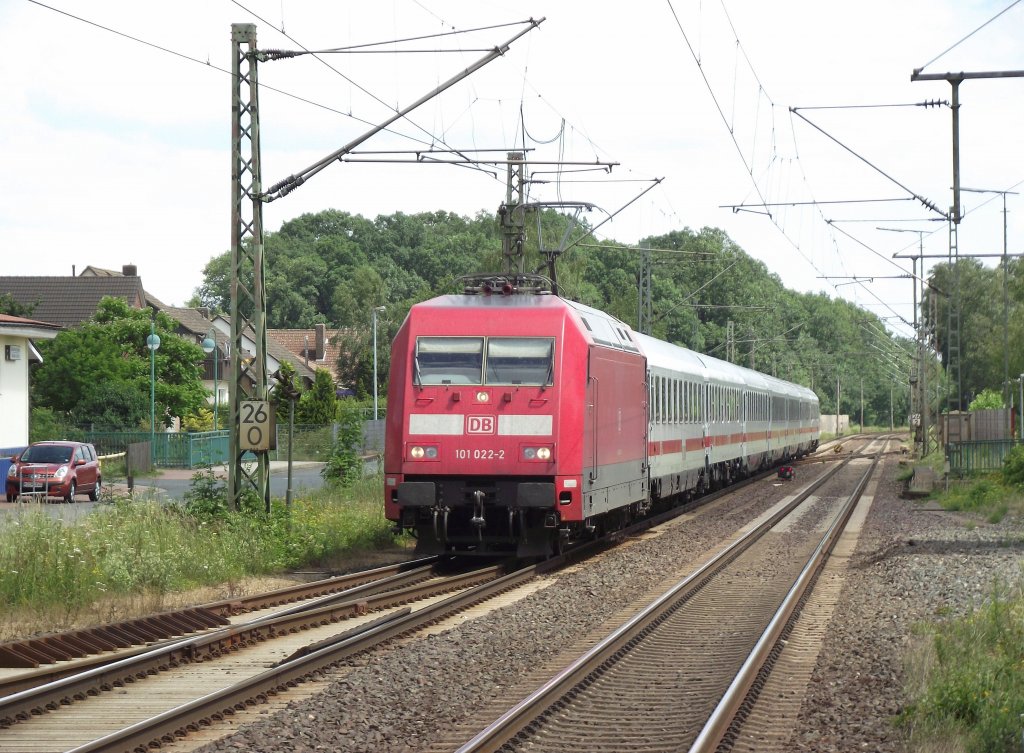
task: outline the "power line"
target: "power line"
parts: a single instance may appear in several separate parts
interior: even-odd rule
[[[931,60],[916,70],[919,72],[930,65],[943,56],[961,44],[989,24],[1021,2],[1021,0],[1014,0],[1011,4],[974,30],[945,50],[940,53]]]

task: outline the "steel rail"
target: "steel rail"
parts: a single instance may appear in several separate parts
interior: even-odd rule
[[[457,749],[455,753],[480,753],[497,751],[536,716],[537,709],[550,707],[555,701],[581,682],[596,668],[650,627],[670,605],[686,598],[705,584],[713,575],[735,559],[809,497],[812,493],[838,473],[850,459],[831,468],[797,494],[793,500],[763,522],[723,549],[689,575],[636,614],[546,682]]]
[[[65,662],[120,649],[149,645],[157,641],[226,625],[229,616],[297,601],[319,595],[338,592],[437,562],[439,557],[430,557],[286,587],[263,593],[221,600],[179,610],[154,614],[121,622],[38,636],[31,638],[0,643],[0,666],[11,668],[35,668],[61,661]],[[0,681],[0,695],[4,694],[6,684]],[[99,663],[107,662],[110,658],[100,658]]]
[[[552,559],[516,571],[424,608],[379,624],[371,629],[280,664],[241,683],[219,690],[116,732],[72,749],[66,753],[113,753],[146,748],[155,741],[176,739],[202,720],[229,714],[248,705],[254,698],[259,699],[284,690],[324,669],[391,639],[404,635],[468,608],[528,581],[537,575],[553,569]]]
[[[392,589],[379,594],[353,593],[370,587],[385,588],[384,581],[365,585],[349,591],[320,598],[315,606],[297,605],[248,622],[199,635],[164,643],[120,659],[40,685],[33,686],[0,698],[0,722],[15,722],[41,710],[56,708],[95,693],[178,666],[234,650],[250,643],[380,609],[397,606],[459,588],[470,587],[482,581],[493,580],[504,569],[500,564],[434,581],[396,587],[410,580],[422,580],[426,567],[386,579],[386,585]]]
[[[689,753],[714,753],[726,736],[746,701],[759,675],[766,666],[786,626],[791,622],[799,604],[812,585],[847,524],[879,462],[880,453],[876,453],[871,464],[858,482],[855,488],[810,557],[768,625],[689,749]]]

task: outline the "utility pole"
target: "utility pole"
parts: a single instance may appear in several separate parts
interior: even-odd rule
[[[640,244],[640,267],[638,281],[639,298],[638,303],[638,331],[644,334],[651,335],[653,322],[653,309],[651,283],[652,271],[652,260],[649,241],[645,241]]]
[[[947,334],[947,373],[951,382],[954,370],[956,375],[956,406],[962,409],[962,382],[960,342],[960,321],[959,272],[957,240],[957,227],[961,219],[959,147],[959,85],[969,79],[1012,78],[1024,77],[1024,71],[960,72],[956,73],[926,74],[919,68],[912,71],[911,81],[946,80],[951,86],[953,185],[953,204],[949,217],[949,256],[952,265],[955,259],[953,300],[949,305],[949,330]],[[946,446],[951,443],[952,416],[947,415]],[[947,403],[947,413],[951,414],[953,403],[951,389]],[[956,423],[957,441],[961,438],[959,417]]]
[[[913,324],[917,348],[915,373],[910,375],[911,391],[911,413],[913,417],[915,404],[919,415],[920,457],[927,456],[929,447],[929,409],[926,382],[925,354],[924,315],[918,316],[918,300],[919,286],[923,283],[924,268],[923,237],[927,231],[912,229],[879,227],[875,229],[891,232],[913,232],[918,234],[918,255],[909,257],[912,261],[913,311]],[[918,276],[917,260],[921,258],[921,277]],[[921,306],[925,304],[922,290],[921,295]],[[893,258],[904,258],[894,253]],[[918,397],[914,399],[915,392]]]
[[[256,31],[255,24],[232,24],[232,163],[231,258],[232,270],[231,293],[231,379],[229,384],[230,418],[228,485],[229,504],[237,510],[243,491],[253,489],[269,511],[270,500],[268,443],[266,449],[252,449],[256,459],[255,465],[243,463],[243,457],[250,448],[243,446],[241,431],[244,401],[267,401],[266,344],[266,311],[259,130]],[[243,359],[244,337],[250,337],[255,351],[252,358]],[[250,409],[247,421],[257,414]]]
[[[1003,339],[1004,373],[1002,395],[1004,407],[1012,408],[1012,400],[1009,373],[1009,349],[1008,326],[1009,300],[1008,289],[1007,242],[1007,209],[1006,198],[1007,194],[1018,195],[1018,192],[986,189],[977,189],[962,187],[961,191],[1001,194],[1003,206],[1003,251],[1001,260],[1003,276],[1003,310],[1004,316]],[[1011,410],[1007,410],[1005,428],[1006,436],[1010,436],[1009,426],[1010,422],[1009,417]]]
[[[524,240],[524,195],[523,164],[525,157],[524,152],[509,152],[507,156],[508,162],[507,169],[506,200],[498,210],[502,235],[502,249],[505,273],[511,275],[525,273]]]

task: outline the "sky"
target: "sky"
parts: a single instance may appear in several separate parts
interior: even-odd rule
[[[68,275],[89,265],[116,270],[135,263],[147,290],[167,304],[183,305],[201,283],[203,266],[230,247],[231,23],[254,23],[260,49],[357,50],[259,63],[261,155],[265,187],[301,170],[359,137],[528,28],[527,19],[544,19],[496,59],[359,146],[356,161],[334,162],[288,196],[264,205],[267,231],[301,214],[333,208],[372,218],[382,214],[445,210],[468,216],[494,212],[505,197],[505,166],[414,164],[413,150],[456,149],[482,159],[501,159],[508,150],[528,149],[531,201],[589,202],[598,237],[630,244],[675,230],[719,227],[792,289],[848,299],[886,319],[893,331],[909,337],[914,292],[909,254],[944,256],[948,249],[948,225],[942,216],[953,204],[951,85],[945,81],[910,81],[915,68],[926,74],[1024,70],[1024,4],[1005,0],[866,0],[856,3],[827,0],[638,0],[629,4],[575,0],[552,2],[273,0],[185,0],[168,4],[105,0],[0,1],[0,257],[5,275]],[[1024,199],[1024,78],[968,80],[960,85],[960,185],[989,192],[963,192],[958,239],[961,254],[1003,253],[1003,196],[1009,253],[1020,253]]]

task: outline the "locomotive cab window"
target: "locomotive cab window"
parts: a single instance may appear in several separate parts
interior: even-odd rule
[[[548,385],[553,383],[553,338],[489,338],[487,343],[486,366],[486,383],[505,385]]]
[[[482,384],[484,339],[480,337],[418,337],[417,342],[414,382],[424,385],[461,384]]]

